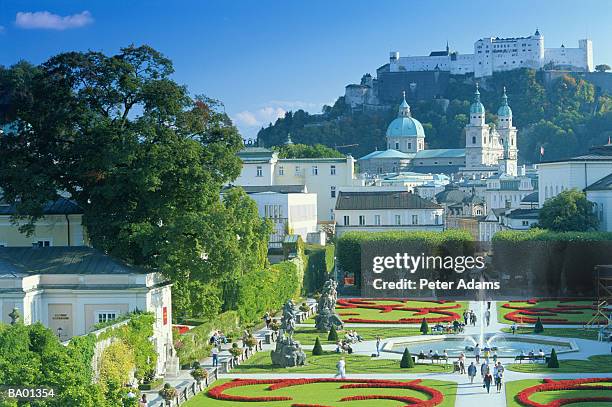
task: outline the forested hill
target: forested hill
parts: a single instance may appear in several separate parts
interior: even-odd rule
[[[531,163],[539,160],[540,145],[545,149],[544,160],[557,159],[586,152],[590,146],[605,144],[612,133],[612,97],[598,94],[594,85],[582,79],[566,75],[545,85],[542,72],[525,69],[494,74],[481,85],[481,99],[487,110],[487,122],[492,122],[501,103],[502,88],[506,86],[515,126],[519,129],[519,158],[521,162]],[[313,115],[301,110],[290,112],[258,133],[258,140],[268,147],[284,143],[289,132],[293,142],[307,144],[320,143],[360,157],[376,149],[385,149],[384,137],[387,126],[396,115],[396,106],[384,111],[372,112],[351,112],[341,96],[333,106],[325,106],[322,113]],[[412,115],[423,124],[426,134],[427,148],[464,148],[464,127],[468,120],[469,105],[473,99],[474,89],[474,79],[461,76],[452,76],[445,97],[450,101],[447,108],[439,100],[423,101],[411,104]],[[340,147],[355,144],[359,146]]]

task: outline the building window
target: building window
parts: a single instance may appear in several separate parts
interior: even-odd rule
[[[38,247],[48,247],[52,246],[51,241],[49,240],[38,240],[34,242],[33,241],[33,246]]]
[[[263,175],[263,170],[261,166],[257,166],[256,171],[256,176],[258,177],[262,177]]]
[[[417,225],[418,223],[418,215],[412,215],[412,223],[413,225]]]
[[[435,223],[436,225],[440,224],[440,215],[436,214],[435,217]]]
[[[398,150],[399,150],[400,146],[400,143],[399,142],[395,142],[395,149]]]
[[[300,166],[296,166],[295,169],[295,175],[300,175],[301,171]]]
[[[350,222],[350,219],[348,215],[345,215],[343,218],[343,222],[344,226],[349,226]]]
[[[319,166],[316,165],[312,166],[312,175],[316,175],[314,176],[318,175],[318,167]]]
[[[283,176],[284,174],[284,168],[283,166],[279,166],[278,170],[278,174],[279,176]]]
[[[116,319],[118,314],[118,312],[114,311],[98,311],[96,317],[97,323],[103,323],[111,321]]]
[[[408,148],[409,150],[412,149],[412,143],[410,142],[408,142]]]
[[[474,135],[472,138],[472,144],[476,144],[476,138]]]
[[[360,226],[364,226],[366,224],[365,217],[364,215],[360,215],[359,218],[359,224]]]
[[[401,225],[401,216],[399,215],[395,215],[395,225]]]
[[[330,175],[336,175],[336,167],[335,165],[331,165],[330,170]]]
[[[331,186],[330,191],[330,196],[331,198],[335,198],[336,196],[336,188],[335,186]]]
[[[381,219],[380,215],[375,215],[374,217],[374,221],[375,225],[380,226],[381,224]]]
[[[529,222],[525,220],[522,221],[522,226],[528,226],[529,224]]]

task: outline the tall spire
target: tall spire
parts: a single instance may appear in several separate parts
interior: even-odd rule
[[[447,39],[446,44],[446,51],[448,55],[450,50],[449,48],[449,44]]]
[[[508,106],[508,98],[506,92],[506,88],[507,87],[503,86],[502,104],[504,106]]]
[[[474,95],[475,95],[474,103],[480,103],[480,99],[479,84],[477,81],[475,87],[475,91]]]
[[[510,118],[512,115],[512,111],[509,105],[508,104],[508,98],[506,92],[506,88],[504,85],[503,90],[502,99],[502,103],[499,109],[498,110],[497,114],[499,117]],[[508,122],[510,121],[506,120],[504,121]],[[503,120],[501,124],[504,124]]]

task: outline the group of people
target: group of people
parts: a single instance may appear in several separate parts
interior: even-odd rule
[[[489,359],[491,359],[492,358],[494,363],[497,362],[498,356],[495,350],[492,349],[488,347],[481,349],[479,344],[476,344],[473,349],[474,351],[474,356],[476,360],[476,363],[480,363],[481,353],[484,358],[487,364],[488,362],[489,364]]]
[[[352,342],[349,341],[345,339],[336,343],[336,347],[335,352],[338,353],[345,353],[351,354],[353,353],[353,349],[351,346]]]
[[[521,350],[519,356],[522,359],[529,359],[530,362],[535,362],[536,360],[540,360],[545,361],[546,358],[545,353],[541,348],[538,352],[537,355],[533,348],[527,355],[525,355],[525,351]]]
[[[346,334],[345,335],[345,340],[350,343],[355,343],[364,341],[363,340],[363,338],[354,330],[348,330]]]
[[[477,317],[474,311],[472,310],[467,310],[467,308],[463,314],[464,322],[465,326],[470,325],[475,326],[477,321]]]
[[[218,330],[214,332],[209,341],[209,343],[215,347],[220,347],[221,344],[225,344],[227,343],[227,339],[225,335],[220,331]]]
[[[446,350],[443,350],[442,354],[440,354],[437,350],[435,351],[431,350],[426,354],[421,350],[418,355],[418,359],[429,359],[433,361],[443,359],[448,360],[448,354]]]
[[[432,328],[433,333],[434,332],[447,333],[462,333],[466,325],[456,320],[451,323],[453,324],[448,323],[445,325],[438,323]]]
[[[498,393],[502,391],[502,383],[505,369],[501,363],[502,362],[493,363],[493,371],[491,371],[490,365],[484,360],[480,367],[480,372],[483,383],[483,388],[485,388],[488,394],[490,392],[490,388],[494,382]],[[472,361],[467,370],[467,373],[471,383],[473,383],[478,369],[475,363]]]

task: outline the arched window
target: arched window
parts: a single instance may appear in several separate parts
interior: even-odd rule
[[[472,144],[476,144],[476,138],[474,135],[472,138]]]

